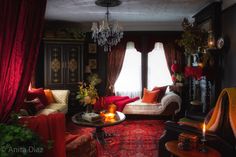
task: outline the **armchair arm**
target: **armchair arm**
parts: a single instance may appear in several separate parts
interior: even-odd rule
[[[162,103],[163,108],[165,108],[170,104],[175,104],[177,105],[174,112],[175,114],[179,112],[181,108],[181,105],[182,101],[180,97],[181,96],[179,96],[176,94],[172,92],[168,92],[161,100],[161,105]]]
[[[159,141],[159,156],[164,157],[165,157],[169,156],[169,152],[166,150],[165,145],[166,142],[172,140],[178,140],[178,137],[180,133],[188,133],[197,135],[200,139],[202,135],[202,130],[191,126],[184,125],[180,125],[177,123],[170,121],[168,121],[164,124],[166,124],[166,129],[164,133],[161,137]],[[216,149],[221,153],[222,157],[233,157],[233,156],[236,152],[235,148],[226,141],[212,132],[208,132],[206,133],[207,145],[208,145]]]

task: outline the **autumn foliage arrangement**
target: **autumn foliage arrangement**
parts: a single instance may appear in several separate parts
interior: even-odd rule
[[[85,82],[79,82],[78,86],[78,90],[76,98],[77,99],[82,103],[86,105],[89,104],[95,104],[97,99],[98,99],[99,96],[97,91],[96,86],[97,85],[101,82],[101,80],[97,74],[92,74],[88,77],[88,81],[87,83]]]

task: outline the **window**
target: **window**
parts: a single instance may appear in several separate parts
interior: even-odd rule
[[[141,57],[141,53],[136,50],[133,42],[128,42],[125,54],[123,65],[119,76],[114,86],[115,88],[115,94],[117,95],[130,96],[130,97],[141,96],[142,88],[142,77],[141,70],[142,72]],[[163,45],[164,44],[157,42],[159,43],[155,43],[155,47],[152,51],[148,53],[148,70],[147,68],[148,74],[148,78],[147,82],[148,88],[150,91],[153,87],[157,86],[159,87],[173,84],[170,73],[168,67],[164,50]]]
[[[153,51],[149,52],[148,55],[148,80],[147,82],[148,88],[150,91],[153,87],[157,86],[159,87],[173,84],[170,73],[168,67],[164,50],[163,45],[162,43],[158,42],[157,43],[156,42]]]
[[[123,65],[119,76],[114,86],[115,88],[115,94],[118,95],[124,95],[132,97],[139,96],[141,96],[142,87],[141,78],[141,53],[136,50],[133,42],[129,42],[128,41],[123,64]]]

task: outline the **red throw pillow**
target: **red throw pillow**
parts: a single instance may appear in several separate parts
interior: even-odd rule
[[[158,94],[157,101],[157,102],[161,102],[161,100],[165,94],[166,92],[167,86],[162,86],[164,87],[155,87],[151,90],[153,91],[158,90],[161,92]]]
[[[30,115],[34,115],[39,111],[45,108],[45,107],[41,102],[39,98],[35,98],[35,99],[29,101],[25,101],[25,104],[26,108],[25,108],[29,114]]]
[[[156,103],[157,98],[160,92],[160,90],[149,91],[145,88],[144,87],[144,92],[142,100],[142,102],[149,103]]]
[[[41,102],[44,106],[47,106],[48,104],[48,102],[44,92],[43,88],[37,88],[39,89],[28,90],[27,96],[27,100],[32,100],[36,98],[39,98]]]

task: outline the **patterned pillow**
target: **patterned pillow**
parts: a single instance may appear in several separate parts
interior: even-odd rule
[[[36,89],[28,90],[27,96],[27,100],[29,101],[35,99],[35,98],[39,98],[41,102],[44,106],[47,106],[48,105],[48,101],[43,89],[44,88],[40,88]]]

